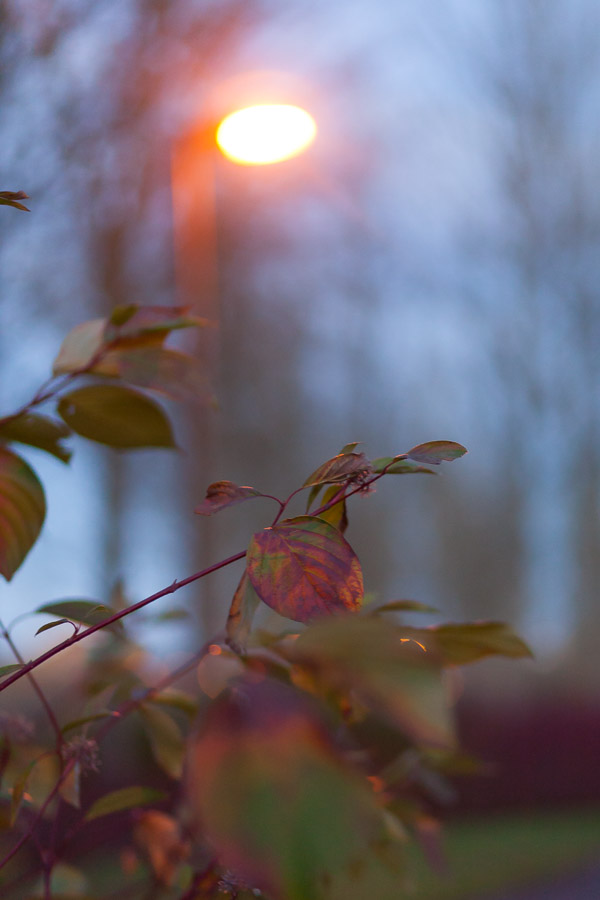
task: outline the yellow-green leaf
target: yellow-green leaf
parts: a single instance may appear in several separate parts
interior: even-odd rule
[[[160,767],[173,779],[177,779],[181,776],[183,765],[184,747],[184,741],[179,727],[170,715],[160,708],[145,703],[139,710],[154,758]]]
[[[36,413],[24,413],[19,416],[0,423],[0,441],[14,441],[41,449],[53,455],[63,462],[68,463],[73,453],[62,442],[71,434],[70,430],[64,423]]]
[[[85,815],[85,821],[89,821],[112,813],[159,802],[165,798],[165,792],[151,788],[138,786],[132,786],[112,791],[95,801]]]
[[[171,448],[175,446],[170,424],[163,409],[143,394],[125,387],[108,385],[91,385],[71,392],[60,399],[57,411],[71,429],[87,439],[119,449],[133,449],[147,447],[158,447]]]
[[[39,535],[45,518],[46,506],[43,488],[36,475],[25,460],[5,448],[0,447],[0,573],[9,581],[22,563]]]

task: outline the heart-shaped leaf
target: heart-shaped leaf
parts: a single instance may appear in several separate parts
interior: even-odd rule
[[[433,441],[418,445],[409,450],[406,455],[413,460],[427,464],[439,465],[443,461],[452,461],[461,457],[467,453],[467,449],[459,443],[448,441]]]
[[[205,499],[201,504],[194,509],[195,513],[201,515],[208,516],[228,507],[242,502],[253,497],[262,496],[260,492],[249,486],[240,486],[230,481],[225,480],[212,483],[208,488]]]
[[[22,458],[5,448],[0,447],[0,573],[9,581],[20,566],[37,539],[44,521],[46,510],[45,496],[42,486],[33,470]]]
[[[91,385],[71,392],[60,399],[57,411],[71,429],[87,439],[119,449],[133,449],[147,447],[158,447],[171,448],[175,446],[170,424],[162,408],[143,394],[125,387],[109,385]]]
[[[338,529],[324,520],[314,516],[300,516],[263,530],[254,535],[247,552],[247,571],[253,587],[260,598],[281,615],[296,621],[306,622],[320,616],[356,610],[360,607],[363,596],[363,584],[362,571],[357,557]]]

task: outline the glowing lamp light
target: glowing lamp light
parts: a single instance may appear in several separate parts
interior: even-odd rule
[[[232,113],[221,122],[217,130],[216,139],[218,146],[226,157],[237,163],[245,165],[264,165],[286,160],[303,152],[314,140],[316,133],[316,124],[311,114],[297,106],[269,104],[248,107]]]

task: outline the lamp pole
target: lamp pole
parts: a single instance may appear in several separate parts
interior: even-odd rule
[[[316,125],[312,116],[302,108],[282,103],[270,103],[245,107],[231,112],[219,121],[205,122],[175,142],[172,157],[172,194],[176,287],[179,302],[210,322],[210,326],[196,333],[196,352],[203,365],[208,388],[211,394],[216,385],[219,364],[220,326],[217,229],[216,170],[219,152],[234,164],[251,167],[275,164],[299,155],[311,144],[316,135]],[[217,477],[218,441],[217,412],[205,402],[195,413],[191,424],[192,464],[195,470],[188,482],[199,492],[195,502],[202,500],[201,492]],[[203,590],[201,616],[205,633],[213,633],[218,613],[209,578],[201,582]],[[201,566],[207,566],[215,557],[217,538],[215,522],[203,520],[201,524]]]

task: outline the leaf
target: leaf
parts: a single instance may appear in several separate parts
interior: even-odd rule
[[[353,453],[356,447],[359,446],[360,442],[352,442],[347,444],[341,449],[340,454],[349,454]]]
[[[40,613],[59,616],[69,620],[73,620],[84,624],[88,626],[104,621],[114,614],[115,610],[109,607],[94,601],[74,599],[67,599],[44,604],[36,609],[34,613]]]
[[[61,731],[64,734],[69,731],[90,723],[96,721],[116,716],[114,712],[110,710],[104,710],[71,721],[62,726]]]
[[[172,779],[180,779],[183,766],[184,744],[183,738],[180,730],[173,718],[161,709],[145,704],[139,708],[139,710],[155,761]]]
[[[321,896],[320,880],[343,867],[364,848],[380,824],[380,814],[366,780],[346,762],[310,697],[287,686],[267,679],[220,696],[210,707],[190,748],[187,776],[187,792],[191,808],[223,865],[270,896],[299,900]]]
[[[123,380],[131,384],[159,392],[175,400],[183,401],[207,399],[208,391],[207,381],[199,361],[188,354],[158,346],[144,346],[111,350],[103,358],[100,365],[92,368],[92,372],[99,374],[117,375]]]
[[[423,643],[430,652],[438,655],[444,665],[461,665],[473,663],[492,655],[500,655],[512,658],[533,657],[532,652],[525,642],[517,636],[506,623],[481,621],[469,623],[437,625],[422,629],[403,627],[402,631],[405,636]]]
[[[460,444],[450,441],[433,441],[418,445],[409,450],[407,454],[411,459],[422,463],[438,465],[443,461],[452,461],[461,457],[467,453],[467,449]]]
[[[435,613],[440,612],[436,608],[413,600],[398,600],[391,601],[369,611],[369,615],[377,615],[381,613],[392,612],[407,612],[430,613]]]
[[[36,413],[24,413],[19,416],[0,423],[0,441],[14,441],[41,449],[53,455],[63,462],[68,463],[73,453],[61,442],[71,434],[70,430],[64,423]]]
[[[190,307],[174,306],[145,306],[137,308],[130,314],[126,314],[122,307],[118,307],[106,324],[105,333],[106,342],[120,342],[126,340],[134,340],[146,336],[155,336],[162,342],[168,333],[173,330],[191,327],[205,327],[207,321],[189,313]],[[117,318],[124,321],[114,322],[115,313]],[[125,307],[128,313],[132,307]]]
[[[344,497],[330,508],[319,513],[319,518],[323,519],[336,527],[342,534],[346,531],[348,524],[346,501]],[[339,493],[340,489],[339,485],[335,484],[326,489],[321,499],[320,507],[330,502]]]
[[[255,611],[261,601],[248,578],[247,568],[243,574],[234,595],[229,612],[226,627],[227,642],[234,651],[239,654],[245,653],[248,637],[250,632]]]
[[[0,666],[0,677],[4,677],[4,676],[12,674],[22,668],[24,664],[9,664]]]
[[[398,457],[384,457],[374,460],[372,464],[374,473],[380,473],[388,466],[385,474],[416,474],[420,473],[433,474],[437,474],[434,470],[418,464],[410,460],[406,459],[403,454]]]
[[[53,375],[67,374],[84,369],[90,364],[104,345],[104,333],[106,320],[98,318],[77,325],[65,336],[53,365]]]
[[[190,850],[190,842],[183,839],[179,823],[175,818],[163,812],[155,810],[149,810],[140,814],[134,829],[134,840],[147,857],[155,877],[159,884],[169,887],[173,885],[179,866],[188,857]]]
[[[306,622],[316,617],[357,610],[361,605],[363,594],[363,580],[360,564],[353,550],[336,528],[322,519],[312,516],[298,516],[253,535],[247,554],[247,569],[250,581],[259,598],[283,616],[297,621]]]
[[[73,624],[68,618],[62,618],[43,625],[35,632],[35,636],[39,634],[55,627],[67,623],[73,626]]]
[[[79,809],[81,805],[80,788],[81,790],[81,764],[76,762],[67,777],[60,785],[59,792],[61,798],[75,808]]]
[[[92,385],[73,391],[62,397],[58,404],[58,412],[70,428],[87,439],[119,449],[133,449],[145,447],[175,448],[170,424],[162,408],[139,392],[120,386]]]
[[[196,514],[208,516],[220,511],[225,508],[242,502],[253,497],[262,496],[258,491],[251,487],[247,486],[240,486],[230,481],[225,480],[212,483],[207,489],[205,500],[193,510]]]
[[[138,786],[132,786],[112,791],[95,801],[85,815],[84,820],[89,821],[113,813],[162,801],[166,797],[165,792],[151,788]]]
[[[38,764],[48,757],[47,752],[29,762],[21,774],[14,783],[12,789],[10,816],[10,826],[13,827],[16,821],[22,802],[24,798],[29,779],[33,770]]]
[[[0,573],[9,581],[21,565],[31,548],[35,543],[43,525],[46,511],[46,503],[42,486],[33,470],[22,458],[5,448],[0,447]]]
[[[11,192],[13,191],[0,191],[0,205],[7,205],[23,211],[30,211],[26,206],[19,202],[21,199],[29,199],[28,195],[23,191]]]
[[[304,669],[322,686],[325,692],[334,691],[357,699],[362,706],[418,743],[447,749],[454,747],[455,739],[439,662],[435,655],[426,653],[406,635],[411,631],[380,617],[345,616],[325,619],[311,625],[294,641],[280,643],[279,650],[289,662]]]
[[[190,716],[195,716],[198,710],[198,703],[196,699],[189,694],[183,691],[168,688],[157,695],[150,697],[148,702],[162,706],[168,706],[179,709]]]
[[[301,487],[315,486],[320,484],[339,483],[358,480],[371,473],[371,465],[364,453],[341,453],[319,466],[307,479]]]

